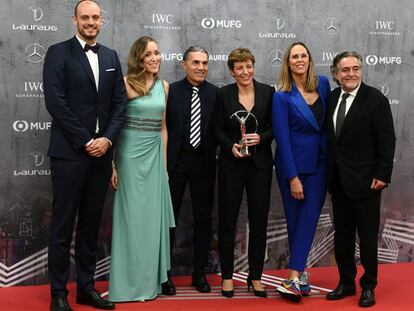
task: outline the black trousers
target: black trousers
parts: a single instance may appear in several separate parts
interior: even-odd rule
[[[100,158],[86,158],[80,161],[70,161],[51,157],[51,166],[53,189],[53,210],[49,243],[48,266],[52,297],[61,296],[67,296],[68,291],[66,287],[70,272],[70,249],[76,216],[78,216],[75,245],[75,255],[77,290],[81,292],[93,289],[98,241],[98,236],[105,197],[107,192],[111,173],[111,159],[108,154]]]
[[[340,276],[340,282],[346,285],[354,285],[357,272],[355,261],[355,252],[356,232],[358,233],[359,241],[361,263],[364,269],[364,273],[360,280],[360,285],[362,289],[373,289],[377,286],[378,264],[377,254],[378,246],[378,237],[380,218],[380,212],[381,192],[368,198],[358,199],[352,199],[345,193],[341,183],[339,174],[335,173],[332,195],[334,226],[335,230],[334,239],[335,256],[337,263]]]
[[[193,272],[196,274],[203,274],[208,263],[209,247],[211,237],[212,223],[212,212],[214,196],[215,167],[209,169],[203,153],[187,152],[182,152],[179,156],[175,168],[169,175],[169,183],[176,224],[178,223],[183,196],[187,183],[189,183],[193,212],[194,225],[193,226]],[[170,230],[171,255],[175,240],[175,227]]]
[[[231,279],[233,274],[234,266],[234,256],[235,236],[239,212],[244,188],[246,188],[248,210],[249,232],[248,256],[249,266],[249,275],[252,280],[260,280],[263,271],[264,259],[266,246],[268,215],[270,203],[270,194],[272,174],[272,167],[258,170],[254,164],[253,160],[245,158],[239,161],[237,167],[232,167],[220,166],[218,176],[219,210],[219,248],[221,264],[222,279]]]

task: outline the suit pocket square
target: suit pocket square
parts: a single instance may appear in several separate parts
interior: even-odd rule
[[[115,71],[115,68],[110,68],[108,69],[104,70],[107,72]]]

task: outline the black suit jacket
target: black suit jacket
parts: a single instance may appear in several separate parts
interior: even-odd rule
[[[166,122],[168,133],[167,156],[167,167],[169,174],[173,171],[185,139],[184,126],[184,110],[188,102],[191,102],[192,86],[185,77],[184,79],[171,84],[169,88],[166,116]],[[201,127],[202,131],[201,136],[202,142],[204,149],[205,159],[207,164],[213,171],[215,166],[216,146],[214,134],[212,117],[214,112],[217,95],[217,87],[205,80],[199,88],[199,96],[201,104]]]
[[[45,60],[43,73],[44,91],[46,107],[52,118],[51,135],[48,154],[53,157],[71,160],[81,159],[88,156],[83,147],[94,136],[97,118],[99,120],[100,134],[115,144],[124,122],[126,103],[126,93],[120,63],[116,52],[106,47],[101,45],[98,53],[99,69],[99,86],[97,91],[93,73],[87,57],[77,38],[73,37],[72,39],[53,45],[49,48]]]
[[[241,137],[240,126],[236,118],[230,118],[237,110],[244,110],[244,107],[240,104],[238,96],[238,88],[236,83],[225,86],[219,89],[218,98],[215,114],[215,128],[216,138],[220,146],[219,165],[232,167],[236,166],[239,160],[232,154],[232,147],[234,143],[238,143]],[[274,89],[268,85],[260,83],[254,80],[255,100],[254,106],[251,111],[257,119],[258,123],[258,127],[257,132],[260,136],[260,144],[250,149],[256,168],[261,169],[267,167],[271,167],[273,163],[271,148],[271,143],[273,139],[272,128],[272,100]]]
[[[340,178],[346,194],[352,198],[363,198],[378,194],[378,191],[370,189],[373,177],[389,184],[391,177],[395,146],[395,135],[391,110],[388,99],[378,90],[362,83],[343,123],[340,135],[336,137],[334,129],[333,116],[341,91],[339,87],[332,91],[329,98],[329,118],[327,122],[328,148],[328,187],[331,193],[334,178]],[[340,176],[334,176],[336,164]]]

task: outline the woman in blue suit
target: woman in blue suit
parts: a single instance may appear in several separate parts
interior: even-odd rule
[[[276,174],[284,206],[285,215],[287,223],[290,254],[289,267],[290,271],[288,278],[276,289],[282,296],[295,301],[300,301],[302,296],[309,296],[311,292],[308,279],[308,274],[304,271],[321,210],[325,201],[326,191],[326,140],[324,132],[324,126],[326,118],[327,98],[330,91],[330,86],[327,77],[316,75],[311,55],[308,48],[302,42],[295,42],[286,50],[278,82],[278,92],[274,94],[272,116],[273,131],[277,145],[275,159]]]

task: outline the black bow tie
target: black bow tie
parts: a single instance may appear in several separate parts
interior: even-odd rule
[[[98,44],[93,45],[95,46],[88,45],[90,44],[85,44],[84,49],[85,52],[88,52],[90,50],[95,53],[99,53],[98,52],[100,45]]]

